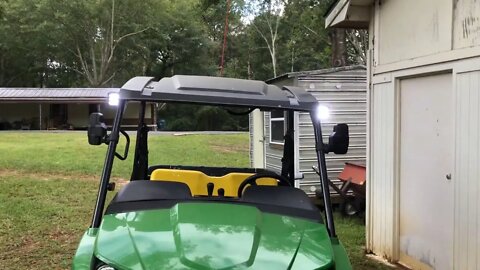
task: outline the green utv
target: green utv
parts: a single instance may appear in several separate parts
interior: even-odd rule
[[[326,144],[323,143],[320,121],[317,116],[319,104],[311,94],[299,88],[268,85],[260,81],[198,76],[176,76],[155,81],[149,77],[136,77],[127,82],[119,91],[108,96],[118,109],[109,135],[101,113],[92,113],[89,120],[88,139],[91,145],[108,144],[108,148],[91,225],[82,238],[73,261],[73,269],[116,270],[133,269],[347,269],[351,269],[349,259],[335,232],[326,168],[325,153],[332,152],[343,155],[348,150],[348,126],[344,124],[336,125]],[[145,121],[146,103],[185,103],[220,106],[235,114],[250,114],[255,108],[264,111],[284,111],[286,126],[281,173],[264,169],[168,165],[152,165],[148,164],[147,127]],[[308,112],[312,120],[323,200],[325,206],[323,219],[320,211],[303,191],[295,187],[297,169],[293,156],[295,144],[294,129],[295,112]],[[133,169],[130,182],[120,189],[105,209],[106,193],[115,189],[110,179],[114,158],[127,159],[129,141],[128,134],[121,128],[122,119],[127,103],[140,103]],[[125,136],[128,142],[124,154],[118,154],[116,149],[121,135]]]

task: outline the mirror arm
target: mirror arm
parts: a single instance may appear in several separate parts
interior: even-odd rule
[[[322,148],[324,149],[322,149],[325,154],[327,154],[331,152],[330,149],[329,145],[322,142],[321,145],[322,143]],[[317,151],[319,150],[317,149],[316,149]]]

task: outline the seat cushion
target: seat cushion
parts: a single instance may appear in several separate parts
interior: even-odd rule
[[[270,205],[310,210],[318,211],[317,207],[312,203],[310,199],[305,192],[299,189],[291,187],[283,186],[248,186],[242,196],[241,200],[249,203]]]
[[[135,201],[158,200],[175,200],[188,199],[192,197],[189,187],[186,184],[178,182],[157,181],[141,180],[136,180],[138,181],[133,181],[124,186],[118,193],[112,202],[130,202]]]
[[[253,173],[239,173],[231,172],[225,175],[219,176],[211,176],[207,175],[201,171],[177,169],[157,169],[152,172],[151,177],[150,176],[151,181],[168,181],[184,183],[189,187],[194,196],[205,196],[208,194],[207,189],[207,185],[210,183],[214,184],[213,196],[218,196],[218,190],[223,188],[225,197],[236,197],[237,195],[240,184],[247,178],[253,175]],[[257,184],[262,185],[277,185],[276,179],[270,178],[262,178],[257,180]]]

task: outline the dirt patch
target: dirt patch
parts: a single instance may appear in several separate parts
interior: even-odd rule
[[[6,259],[14,255],[14,254],[17,255],[13,257],[18,257],[19,254],[30,254],[35,251],[41,248],[41,243],[40,245],[39,241],[35,241],[32,236],[28,235],[26,235],[13,241],[13,239],[9,239],[12,241],[7,240],[3,249],[1,253],[0,259]]]
[[[66,175],[68,174],[52,173],[34,173],[15,170],[6,170],[2,169],[4,170],[0,170],[0,177],[23,177],[45,181],[58,180],[58,179],[65,180],[69,180],[92,181],[99,182],[99,176],[89,175],[74,174]],[[119,185],[122,186],[126,184],[127,180],[123,178],[117,177],[112,177],[111,180],[112,181],[120,183]]]
[[[246,153],[249,151],[246,148],[239,145],[237,146],[233,145],[225,145],[213,144],[215,145],[211,145],[212,150],[213,150],[220,153]]]
[[[128,183],[129,183],[129,180],[124,179],[120,178],[116,178],[118,179],[114,179],[117,188],[120,188],[124,186]]]

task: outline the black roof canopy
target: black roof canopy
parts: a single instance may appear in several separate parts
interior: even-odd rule
[[[136,77],[128,81],[120,90],[120,98],[127,100],[139,100],[165,102],[180,102],[217,105],[246,107],[250,108],[273,109],[282,109],[304,111],[309,111],[314,110],[318,102],[311,94],[300,88],[287,86],[280,88],[278,86],[266,84],[265,82],[259,81],[217,77],[182,75],[174,75],[176,76],[163,78],[159,81],[154,81],[152,77]]]

